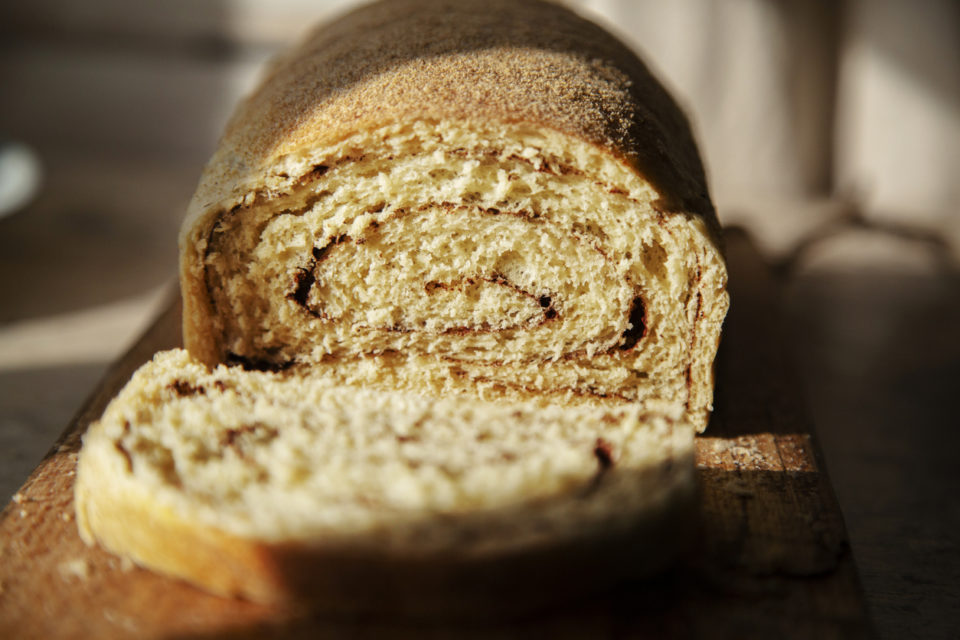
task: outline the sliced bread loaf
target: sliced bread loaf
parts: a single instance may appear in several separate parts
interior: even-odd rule
[[[151,567],[221,593],[268,601],[305,600],[326,609],[410,613],[525,609],[648,571],[667,560],[685,532],[693,485],[692,433],[706,426],[713,395],[712,365],[728,300],[718,226],[689,126],[677,106],[633,53],[606,32],[557,4],[535,0],[395,0],[373,3],[322,27],[273,65],[260,87],[240,105],[201,180],[180,236],[185,351],[163,352],[141,370],[86,435],[76,486],[78,522],[84,538]]]

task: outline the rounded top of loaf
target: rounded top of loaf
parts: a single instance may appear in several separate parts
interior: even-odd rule
[[[702,214],[715,226],[704,174],[690,128],[680,109],[634,53],[604,30],[563,7],[538,0],[386,0],[364,6],[314,30],[304,41],[273,62],[260,86],[240,104],[204,174],[191,208],[191,219],[212,208],[230,206],[259,188],[264,174],[283,156],[339,142],[353,134],[396,122],[443,120],[518,123],[550,129],[591,142],[635,168],[659,192],[658,209]]]

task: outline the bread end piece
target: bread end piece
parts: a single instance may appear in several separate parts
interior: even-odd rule
[[[616,409],[560,409],[520,403],[455,402],[337,386],[328,381],[222,367],[210,371],[180,350],[162,353],[142,368],[85,435],[75,489],[77,520],[82,537],[140,565],[182,579],[214,593],[333,612],[361,612],[403,616],[509,615],[550,605],[656,571],[672,559],[689,532],[694,497],[692,431],[665,418]]]

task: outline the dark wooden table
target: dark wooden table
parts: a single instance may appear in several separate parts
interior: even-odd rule
[[[506,625],[463,628],[400,621],[315,618],[241,601],[222,599],[130,565],[79,541],[73,516],[73,476],[82,433],[134,371],[156,351],[180,344],[180,306],[173,302],[129,352],[115,363],[55,446],[0,515],[0,637],[313,637],[319,634],[381,637],[466,636],[745,638],[856,638],[873,636],[842,518],[785,351],[775,281],[745,235],[728,233],[732,303],[717,368],[716,409],[709,429],[697,442],[698,477],[701,491],[698,544],[677,568],[653,580],[626,584],[616,591]]]

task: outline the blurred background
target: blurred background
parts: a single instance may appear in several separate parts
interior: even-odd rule
[[[884,637],[922,636],[960,626],[959,540],[960,430],[953,400],[960,392],[960,3],[950,0],[673,0],[569,0],[579,11],[608,27],[640,53],[685,106],[695,125],[722,222],[746,227],[782,283],[782,299],[770,301],[785,312],[810,409],[844,513],[872,613]],[[350,0],[37,0],[0,3],[0,497],[5,503],[63,429],[106,368],[138,335],[174,291],[177,229],[196,181],[235,102],[254,86],[264,61],[302,35],[311,24],[357,3]]]

